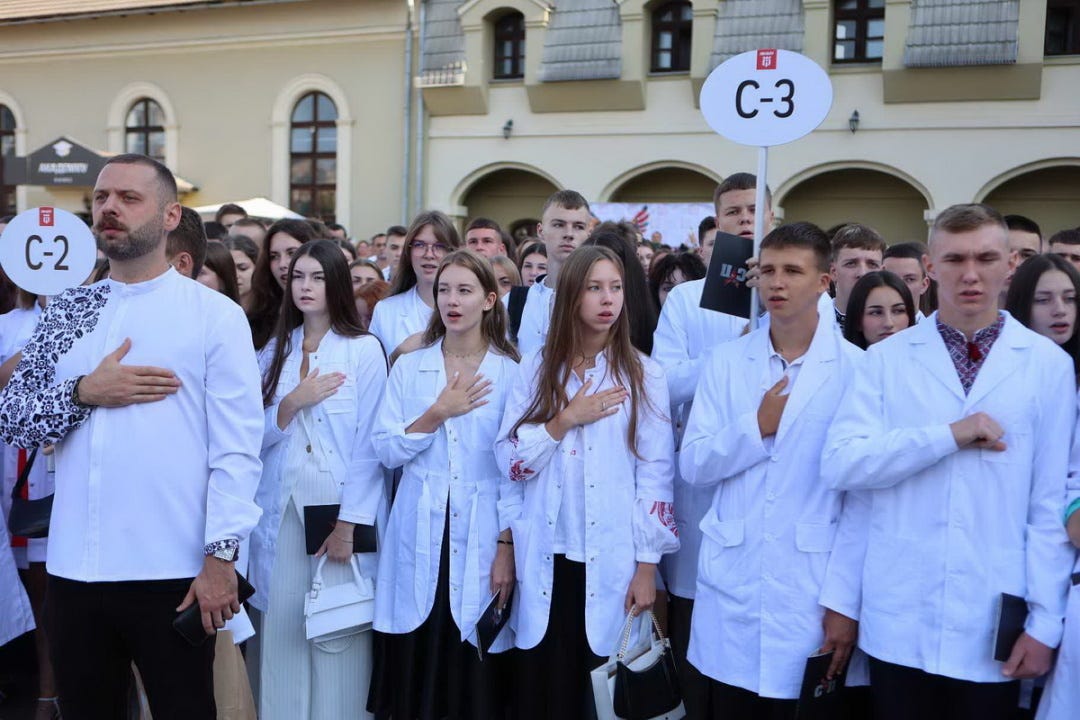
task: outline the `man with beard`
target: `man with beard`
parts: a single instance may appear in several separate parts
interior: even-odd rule
[[[63,715],[70,720],[124,717],[129,663],[139,668],[155,718],[215,718],[212,670],[214,642],[192,646],[170,627],[177,612],[197,602],[208,635],[239,611],[234,563],[240,543],[254,526],[260,513],[253,500],[261,469],[259,454],[263,422],[257,364],[252,346],[235,340],[249,332],[242,310],[227,298],[177,273],[166,261],[166,235],[180,220],[175,181],[168,169],[148,157],[128,154],[112,157],[101,171],[93,195],[93,232],[111,264],[111,279],[66,291],[49,304],[0,400],[0,434],[5,442],[27,448],[50,444],[56,447],[56,484],[47,561],[49,579],[46,618]]]

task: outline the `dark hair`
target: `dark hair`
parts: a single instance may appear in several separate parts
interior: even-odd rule
[[[558,276],[551,327],[542,351],[543,360],[537,375],[536,387],[530,404],[512,427],[510,437],[515,438],[521,425],[528,423],[547,423],[567,406],[570,400],[566,389],[575,358],[582,354],[579,309],[584,289],[593,266],[604,259],[613,263],[622,276],[623,268],[618,256],[606,247],[584,244],[569,255]],[[628,317],[625,306],[610,332],[604,351],[607,357],[610,376],[614,382],[624,385],[629,390],[630,396],[627,444],[632,453],[637,456],[636,437],[639,413],[644,406],[663,415],[669,412],[667,408],[654,408],[645,392],[643,364],[639,353],[631,343]]]
[[[191,278],[196,279],[206,259],[207,238],[201,218],[195,210],[181,205],[181,215],[177,227],[169,232],[166,239],[166,256],[171,259],[182,252],[188,253],[192,260]]]
[[[1031,328],[1031,311],[1038,281],[1045,272],[1052,270],[1058,270],[1066,274],[1080,298],[1080,272],[1066,259],[1058,255],[1050,253],[1032,256],[1019,266],[1010,282],[1005,305],[1006,311],[1026,327]],[[1080,307],[1078,307],[1078,317],[1074,324],[1073,334],[1061,347],[1070,355],[1074,364],[1074,373],[1080,374],[1080,334],[1077,330],[1076,322],[1080,322]]]
[[[225,203],[219,207],[215,214],[214,222],[221,223],[222,218],[226,215],[239,215],[245,218],[248,216],[247,211],[239,205],[234,203]]]
[[[348,232],[346,228],[342,225],[336,222],[326,223],[327,229],[333,231],[341,231],[348,238]]]
[[[357,260],[357,253],[355,248],[351,243],[346,240],[338,238],[333,238],[330,240],[336,244],[349,255],[351,259],[350,262]]]
[[[1000,227],[1004,236],[1008,229],[1003,217],[997,210],[986,204],[974,203],[970,204],[958,204],[950,206],[937,215],[931,230],[931,242],[939,231],[951,233],[961,233],[973,231],[988,225],[994,225]]]
[[[572,210],[583,208],[591,214],[589,205],[585,197],[578,192],[571,190],[561,190],[552,194],[544,203],[541,214],[547,211],[550,207],[557,206],[565,209]]]
[[[870,227],[859,223],[848,223],[839,227],[831,236],[831,257],[834,261],[841,250],[847,248],[881,252],[883,256],[888,244],[877,231]]]
[[[699,223],[697,232],[699,247],[703,244],[704,236],[710,231],[717,228],[716,216],[710,215],[703,218]]]
[[[376,272],[380,281],[383,277],[382,270],[373,262],[365,258],[359,258],[349,263],[349,268],[350,270],[357,267],[366,267]]]
[[[584,241],[583,246],[601,246],[613,251],[623,265],[624,285],[623,291],[624,303],[624,313],[629,320],[630,338],[633,346],[646,355],[651,354],[653,339],[658,320],[658,307],[654,302],[648,290],[648,283],[644,269],[636,254],[636,243],[628,238],[625,232],[620,232],[618,223],[603,223]]]
[[[422,341],[424,346],[430,346],[446,335],[446,328],[438,308],[439,280],[445,269],[451,266],[460,266],[471,272],[477,279],[482,292],[486,295],[494,293],[496,297],[492,308],[483,312],[480,328],[483,336],[489,346],[493,346],[499,353],[516,361],[520,360],[520,354],[508,338],[508,314],[505,306],[499,299],[497,282],[491,265],[487,259],[468,249],[461,249],[450,253],[443,258],[436,274],[433,292],[436,307],[424,332]]]
[[[222,286],[220,292],[236,302],[240,303],[236,266],[229,249],[221,241],[211,241],[207,243],[206,252],[205,267],[217,274]]]
[[[208,221],[203,224],[204,231],[207,239],[220,241],[227,237],[229,232],[227,228],[222,223],[215,221]]]
[[[485,217],[477,217],[469,222],[466,227],[466,234],[470,231],[476,229],[491,229],[500,234],[502,230],[499,224],[493,220]]]
[[[229,251],[241,251],[253,264],[257,262],[259,255],[259,249],[255,242],[250,238],[244,235],[231,235],[221,241]]]
[[[807,249],[813,252],[817,261],[818,269],[824,273],[829,272],[829,268],[831,253],[831,246],[825,233],[818,226],[808,222],[798,222],[779,226],[768,233],[762,241],[760,248],[763,251],[767,249],[781,249],[791,247]]]
[[[884,253],[884,259],[896,258],[897,259],[912,259],[918,261],[924,276],[926,272],[923,266],[923,257],[929,253],[927,246],[924,243],[916,241],[907,242],[894,244],[887,247]]]
[[[690,252],[681,252],[679,253],[668,253],[653,262],[648,274],[649,287],[650,293],[657,308],[661,307],[659,296],[660,286],[669,280],[676,270],[681,271],[686,281],[704,278],[707,272],[707,268],[699,256]]]
[[[444,213],[437,211],[425,211],[416,216],[405,234],[404,246],[402,256],[398,263],[391,281],[391,296],[403,293],[414,287],[417,283],[417,279],[412,263],[412,253],[410,244],[424,227],[431,226],[437,242],[441,242],[447,245],[452,251],[461,247],[461,239],[452,221]]]
[[[263,349],[273,334],[282,303],[283,292],[277,281],[273,276],[270,266],[270,247],[273,237],[279,233],[287,234],[299,241],[302,245],[315,240],[313,228],[306,221],[291,219],[282,219],[273,223],[267,231],[252,275],[252,303],[248,318],[252,329],[253,339],[256,350]]]
[[[1057,244],[1057,243],[1071,245],[1080,245],[1080,228],[1075,229],[1067,229],[1056,232],[1049,238],[1048,245]]]
[[[387,236],[392,235],[405,236],[409,233],[406,227],[399,225],[393,225],[387,229],[386,233],[377,234],[371,238],[373,240],[380,235]]]
[[[159,188],[159,198],[163,207],[166,203],[177,202],[178,193],[176,181],[172,172],[162,163],[145,155],[134,153],[123,153],[108,158],[104,164],[106,166],[113,164],[134,165],[143,165],[153,169]]]
[[[240,218],[234,223],[233,227],[258,227],[265,231],[266,229],[266,224],[262,221],[260,219],[248,216]]]
[[[900,277],[891,272],[882,270],[870,272],[860,278],[852,289],[846,310],[843,335],[845,339],[865,350],[869,345],[862,330],[862,320],[869,294],[876,288],[887,287],[896,291],[903,301],[908,318],[908,328],[916,324],[916,313],[912,296],[910,290]]]
[[[727,176],[716,188],[713,195],[713,206],[717,207],[721,196],[727,192],[749,190],[756,190],[757,186],[757,180],[756,175],[744,172],[740,172]],[[765,193],[767,202],[771,205],[772,197],[770,188],[766,184]]]
[[[330,240],[318,239],[304,244],[293,254],[289,267],[289,284],[291,288],[293,270],[299,258],[310,256],[320,264],[323,269],[327,308],[332,332],[345,337],[357,337],[368,334],[361,323],[355,303],[348,266],[338,246]],[[285,292],[274,333],[275,343],[271,361],[263,380],[263,404],[268,407],[272,402],[278,386],[285,360],[291,352],[291,332],[303,323],[303,314],[293,302],[292,292]]]
[[[15,215],[7,215],[0,217],[0,224],[9,224],[15,217]]]
[[[1040,226],[1033,220],[1025,216],[1017,214],[1010,214],[1003,217],[1007,228],[1010,230],[1016,230],[1034,234],[1042,238],[1042,234]]]

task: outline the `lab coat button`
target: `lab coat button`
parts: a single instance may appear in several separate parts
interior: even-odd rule
[[[772,462],[779,462],[779,457],[775,455],[774,455],[770,458]]]

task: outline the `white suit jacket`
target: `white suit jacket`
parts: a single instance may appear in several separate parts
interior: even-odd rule
[[[1069,444],[1076,417],[1075,381],[1070,357],[1049,340],[1029,330],[1009,316],[966,396],[937,326],[936,313],[925,321],[871,347],[840,404],[821,463],[823,478],[834,488],[872,490],[861,609],[860,648],[881,660],[967,681],[996,682],[1006,680],[992,654],[998,604],[1001,592],[1027,597],[1030,612],[1025,629],[1032,637],[1054,648],[1060,641],[1072,552],[1062,526]],[[996,420],[1004,429],[1005,452],[957,447],[948,425],[980,410]]]

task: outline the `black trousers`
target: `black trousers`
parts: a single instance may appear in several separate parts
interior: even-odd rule
[[[1019,682],[981,683],[960,680],[931,674],[917,669],[886,662],[870,657],[871,693],[875,720],[1009,720],[1015,716],[1019,695]]]
[[[714,720],[795,720],[798,701],[764,698],[748,690],[723,683],[716,680],[707,678],[709,683],[709,694],[710,714],[705,716]]]
[[[130,665],[133,661],[141,674],[154,720],[216,720],[212,672],[215,642],[211,639],[197,647],[190,646],[170,625],[191,583],[191,579],[175,580],[86,583],[49,576],[45,617],[62,710],[65,720],[116,720],[126,716],[126,696],[130,674]]]
[[[668,633],[675,662],[687,720],[700,720],[711,717],[709,701],[710,691],[710,680],[699,672],[687,659],[687,654],[691,631],[691,623],[694,600],[670,594],[669,598],[668,611]]]

